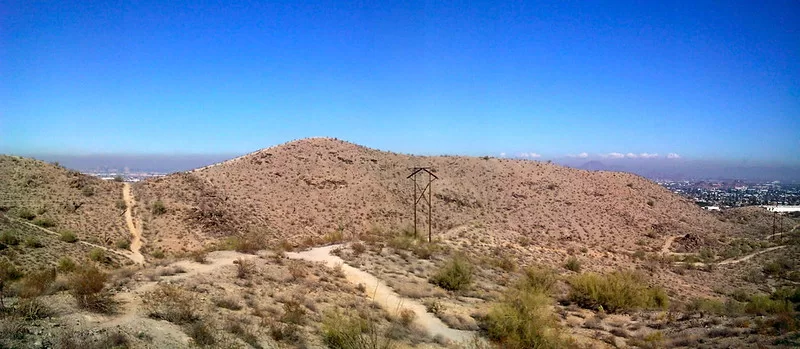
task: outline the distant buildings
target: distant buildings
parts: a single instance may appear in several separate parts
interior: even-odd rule
[[[766,209],[771,212],[784,213],[796,212],[800,212],[800,205],[764,205],[760,206]]]

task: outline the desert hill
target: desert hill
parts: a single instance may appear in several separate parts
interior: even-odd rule
[[[88,240],[106,246],[113,246],[114,242],[129,236],[122,214],[125,210],[121,203],[122,183],[106,181],[52,164],[32,159],[13,156],[0,155],[0,211],[7,212],[9,217],[25,220],[57,232],[70,231],[76,234],[80,240]]]
[[[632,174],[600,171],[594,172],[534,161],[454,156],[414,156],[381,151],[330,138],[315,138],[295,141],[265,149],[222,163],[137,184],[134,190],[145,208],[159,200],[167,208],[166,213],[158,215],[143,209],[144,236],[162,242],[166,249],[191,248],[224,236],[259,227],[268,227],[267,234],[276,241],[282,239],[297,243],[309,237],[321,237],[337,230],[354,236],[372,229],[403,229],[411,222],[412,183],[407,177],[412,167],[432,167],[439,179],[433,183],[433,227],[434,236],[464,225],[479,224],[494,235],[520,237],[567,246],[574,244],[610,247],[633,251],[641,239],[654,248],[668,236],[692,234],[713,242],[718,233],[740,233],[749,228],[740,224],[727,222],[648,180]]]

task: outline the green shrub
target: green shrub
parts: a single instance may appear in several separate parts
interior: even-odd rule
[[[472,281],[473,267],[467,258],[461,255],[456,255],[441,269],[431,278],[431,282],[447,290],[454,291],[466,289]]]
[[[18,211],[17,215],[21,218],[27,220],[33,220],[36,216],[36,214],[31,210],[27,208],[22,208]]]
[[[513,349],[534,348],[562,348],[566,346],[566,341],[561,335],[558,320],[550,309],[553,300],[540,290],[536,289],[512,289],[504,296],[503,300],[493,306],[484,321],[488,336],[491,340],[498,343],[503,348]]]
[[[566,262],[564,267],[568,270],[575,272],[580,272],[581,268],[581,264],[577,258],[573,256],[568,258]]]
[[[34,237],[30,237],[25,240],[25,246],[32,248],[40,248],[44,246],[40,240],[38,238]]]
[[[73,272],[68,281],[69,288],[71,293],[76,300],[79,307],[90,310],[100,312],[110,312],[114,309],[115,303],[110,295],[105,290],[105,285],[108,279],[108,275],[92,264],[88,264],[80,267]]]
[[[77,267],[76,263],[70,258],[65,256],[59,259],[57,270],[63,272],[68,273],[74,271]]]
[[[105,260],[105,252],[103,249],[99,248],[93,248],[89,253],[89,258],[94,261],[101,262]]]
[[[125,201],[121,199],[119,199],[115,201],[115,207],[120,210],[125,210],[127,209],[127,205]]]
[[[725,314],[725,304],[721,301],[713,299],[703,298],[695,298],[690,301],[685,307],[687,312],[692,313],[698,313],[703,315],[707,314],[712,315],[720,315]]]
[[[60,240],[69,243],[74,243],[78,241],[78,239],[75,233],[71,231],[67,230],[66,231],[62,231],[60,234]]]
[[[1,233],[0,234],[0,243],[2,243],[6,245],[13,246],[17,245],[21,242],[17,236],[15,231],[8,231],[8,230]]]
[[[242,309],[242,306],[238,301],[231,297],[224,297],[222,298],[218,298],[213,300],[214,304],[219,307],[231,310],[238,310]]]
[[[119,249],[124,249],[126,250],[130,248],[131,243],[130,239],[122,238],[123,239],[118,239],[115,243],[115,247]]]
[[[166,207],[162,201],[158,200],[151,204],[151,212],[155,215],[161,215],[167,212],[167,211]]]
[[[121,175],[117,175],[112,179],[116,182],[123,182],[124,180],[124,179]]]
[[[15,265],[6,259],[0,258],[0,282],[7,281],[13,281],[18,279],[22,277],[23,273],[18,270]]]
[[[745,307],[745,312],[755,315],[765,315],[783,313],[792,311],[792,306],[788,301],[782,300],[774,300],[769,298],[771,297],[761,294],[752,296]]]
[[[29,321],[43,319],[53,316],[55,312],[37,298],[27,298],[19,301],[14,310],[15,313],[22,318]]]
[[[39,217],[33,220],[33,224],[44,228],[48,228],[56,226],[56,222],[54,219],[47,217]]]
[[[151,256],[158,259],[162,259],[165,258],[165,253],[161,250],[160,249],[153,251],[151,254]]]
[[[204,321],[198,321],[188,326],[187,333],[194,341],[197,344],[201,346],[209,346],[215,344],[216,340],[213,334],[213,332],[209,327]]]
[[[618,271],[603,275],[592,273],[587,273],[574,276],[568,280],[571,288],[567,298],[583,307],[597,310],[601,307],[608,312],[621,312],[645,308],[665,308],[668,304],[666,296],[660,288],[649,288],[642,275],[631,271]]]
[[[389,349],[394,347],[394,345],[389,337],[379,331],[377,326],[374,321],[353,315],[349,315],[336,312],[327,312],[323,317],[322,332],[323,341],[330,349]]]
[[[548,267],[542,266],[531,266],[526,269],[523,277],[520,281],[518,288],[526,290],[530,292],[539,292],[545,294],[550,294],[552,291],[558,279],[556,273]]]
[[[229,237],[224,240],[220,248],[226,250],[233,250],[244,253],[252,254],[260,250],[268,248],[266,237],[268,235],[264,232],[260,232],[255,230],[251,230],[240,234]]]

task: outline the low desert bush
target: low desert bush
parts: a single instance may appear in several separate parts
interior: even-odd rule
[[[103,249],[99,248],[92,248],[94,249],[90,250],[89,255],[90,260],[99,262],[103,262],[105,259],[105,252]]]
[[[0,234],[0,243],[11,246],[19,245],[20,241],[15,231],[8,230],[1,233]]]
[[[352,243],[350,247],[351,247],[354,256],[358,256],[365,252],[366,251],[366,247],[363,243],[359,242],[355,242],[353,243]]]
[[[191,294],[178,286],[162,284],[151,291],[143,298],[144,303],[144,307],[147,312],[149,317],[168,321],[177,324],[185,324],[192,323],[198,320],[199,316],[196,307],[197,302]]]
[[[646,281],[642,275],[632,271],[618,271],[603,275],[592,273],[586,273],[573,276],[568,281],[571,288],[567,298],[583,307],[591,309],[603,309],[608,312],[614,313],[646,308],[667,308],[668,300],[663,290],[659,287],[648,287]]]
[[[70,291],[80,308],[87,309],[93,311],[107,313],[113,311],[116,304],[110,294],[105,291],[105,286],[109,276],[91,263],[77,268],[69,277],[68,284]]]
[[[456,255],[441,269],[434,275],[430,279],[431,283],[435,284],[447,290],[454,291],[466,289],[471,284],[473,275],[473,266],[466,257],[460,255]]]
[[[237,265],[237,277],[243,279],[248,279],[255,271],[255,266],[252,261],[240,258],[234,263]]]
[[[323,341],[330,349],[389,349],[394,348],[394,344],[391,339],[380,331],[374,320],[366,319],[360,316],[338,312],[326,312],[323,319],[322,330]]]
[[[22,208],[18,211],[17,215],[21,218],[27,220],[33,220],[36,216],[36,214],[31,210],[27,208]]]
[[[125,210],[127,209],[127,205],[125,201],[121,199],[119,199],[115,201],[115,207],[120,210]]]
[[[131,347],[130,341],[124,333],[119,331],[113,331],[104,333],[98,339],[94,336],[83,336],[78,333],[70,331],[64,331],[59,337],[55,347],[63,349],[105,349],[109,348],[118,349],[126,349]]]
[[[575,272],[580,272],[581,268],[581,264],[579,260],[576,257],[572,256],[573,257],[569,257],[565,263],[564,267],[568,270]]]
[[[207,258],[208,254],[206,251],[200,250],[202,251],[196,251],[191,254],[192,258],[195,262],[203,264],[207,263]]]
[[[760,294],[752,296],[745,306],[745,312],[749,314],[758,315],[766,315],[782,313],[788,313],[793,310],[790,302],[783,300],[774,300],[766,295]]]
[[[57,270],[61,272],[67,273],[71,272],[75,270],[77,266],[76,263],[70,258],[65,256],[59,259]]]
[[[260,250],[265,249],[268,247],[265,233],[253,230],[251,230],[241,234],[229,237],[222,243],[221,249],[232,250],[244,253],[252,254]]]
[[[95,193],[94,188],[86,186],[87,187],[83,187],[81,191],[82,195],[86,196],[87,197],[93,196]]]
[[[57,222],[53,219],[48,217],[40,217],[33,220],[33,224],[45,228],[55,227]]]
[[[46,269],[28,273],[20,282],[18,288],[18,295],[23,298],[33,298],[38,297],[46,293],[50,288],[56,278],[56,273],[55,269]]]
[[[44,246],[43,244],[38,238],[34,237],[29,237],[24,241],[25,246],[32,248],[40,248]]]
[[[563,340],[560,335],[556,318],[549,308],[552,302],[551,298],[538,291],[527,292],[519,290],[514,290],[505,296],[504,300],[492,307],[484,322],[490,339],[500,344],[504,348],[516,349],[529,348],[563,348]]]
[[[203,321],[197,321],[187,326],[186,332],[194,341],[197,345],[202,346],[210,346],[216,344],[216,339],[210,326]]]
[[[280,319],[281,322],[289,324],[302,325],[305,321],[306,311],[301,303],[298,299],[291,299],[283,304],[284,309],[283,314]]]
[[[550,294],[553,290],[558,278],[555,272],[548,267],[542,266],[531,266],[526,269],[523,276],[519,282],[518,288],[527,290],[533,292],[540,292],[546,294]]]
[[[126,250],[130,248],[131,243],[130,239],[126,238],[121,238],[123,239],[118,239],[115,243],[115,247],[119,249],[124,249]]]
[[[163,202],[159,200],[155,201],[151,204],[151,211],[153,215],[159,216],[165,214],[167,211],[167,209]]]
[[[62,231],[60,234],[60,240],[69,243],[74,243],[78,241],[78,239],[75,233],[67,230],[68,231]]]
[[[231,297],[221,297],[223,298],[218,298],[213,300],[214,304],[219,307],[231,310],[238,310],[242,309],[242,305],[235,299]]]
[[[413,321],[414,321],[416,317],[416,313],[412,310],[407,308],[404,308],[400,310],[399,315],[399,319],[401,324],[406,327],[410,326]]]
[[[17,315],[26,320],[33,320],[44,319],[53,316],[54,314],[53,310],[43,303],[40,299],[34,298],[20,300],[14,310]]]

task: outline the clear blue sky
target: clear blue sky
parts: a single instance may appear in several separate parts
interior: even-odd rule
[[[301,137],[330,136],[381,149],[424,154],[489,154],[530,152],[553,158],[575,154],[676,153],[685,158],[752,160],[800,164],[800,4],[796,1],[660,1],[450,2],[327,2],[131,1],[95,2],[0,1],[0,153],[38,154],[43,153],[242,153]]]

